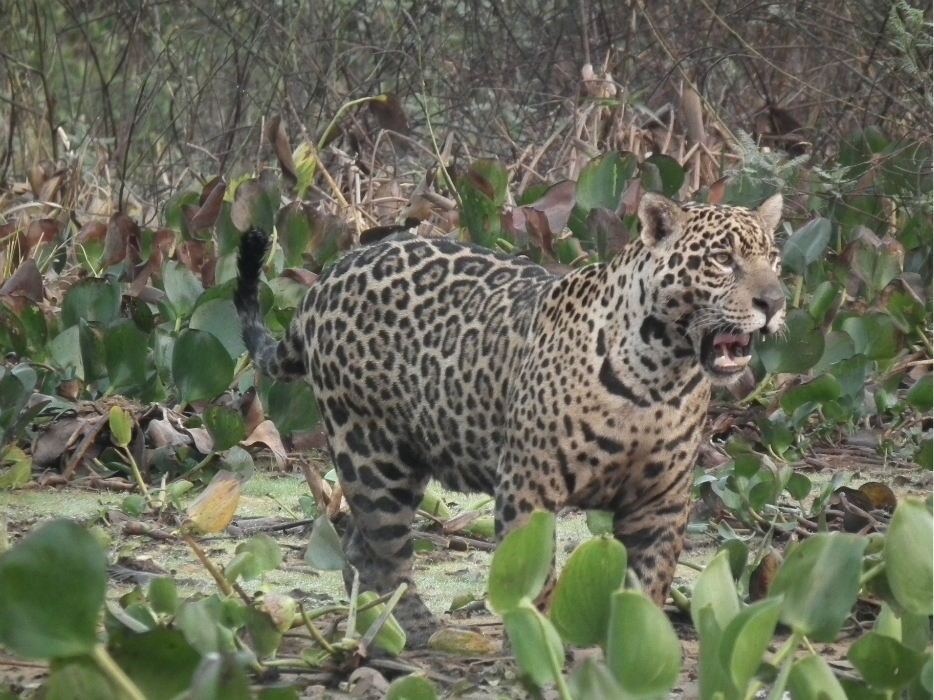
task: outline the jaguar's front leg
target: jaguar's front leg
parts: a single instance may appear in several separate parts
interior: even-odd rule
[[[645,593],[661,606],[665,603],[675,572],[679,556],[683,548],[685,533],[691,510],[691,491],[693,483],[693,469],[690,463],[670,472],[671,478],[663,489],[657,491],[637,504],[629,503],[614,513],[614,535],[625,545],[628,555],[628,566],[637,576]]]

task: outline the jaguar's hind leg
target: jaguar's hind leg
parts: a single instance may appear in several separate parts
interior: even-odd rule
[[[396,448],[376,450],[374,445],[364,446],[352,440],[355,450],[349,449],[347,442],[331,441],[344,494],[350,506],[354,521],[344,539],[345,553],[351,565],[357,569],[360,579],[360,590],[371,590],[383,594],[393,592],[402,582],[408,585],[408,591],[393,611],[406,632],[409,647],[422,646],[438,626],[436,621],[418,594],[412,577],[413,547],[411,528],[415,513],[422,500],[429,476],[403,459],[407,451]],[[346,571],[345,584],[349,587],[352,582],[352,571]]]

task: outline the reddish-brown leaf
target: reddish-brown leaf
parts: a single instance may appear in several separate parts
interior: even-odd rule
[[[177,254],[178,260],[192,271],[196,275],[200,273],[204,263],[205,246],[204,242],[192,240],[180,243],[177,248]]]
[[[121,212],[117,212],[111,218],[106,230],[105,243],[105,265],[109,266],[118,264],[129,256],[131,264],[135,265],[139,262],[140,234],[139,226],[127,215]]]
[[[292,151],[285,128],[280,116],[275,116],[266,123],[266,136],[272,145],[284,177],[292,187],[297,184],[296,167],[292,155]]]
[[[87,222],[83,225],[76,238],[76,243],[84,245],[91,242],[104,240],[107,234],[108,227],[102,222],[98,220],[92,220]]]
[[[34,260],[28,259],[18,266],[15,272],[0,288],[0,296],[16,297],[29,300],[37,304],[43,302],[43,278]]]
[[[551,259],[555,260],[554,241],[554,237],[549,222],[548,218],[545,213],[534,208],[529,207],[525,209],[526,223],[526,230],[531,238]]]
[[[409,126],[400,101],[393,93],[386,93],[369,102],[369,107],[381,129],[405,135],[409,134]]]
[[[726,193],[727,177],[723,177],[713,183],[709,187],[709,204],[719,205],[723,200]]]
[[[310,286],[316,282],[319,276],[308,270],[301,268],[286,268],[281,272],[280,277],[293,280],[306,286]]]
[[[27,229],[25,238],[26,246],[25,256],[30,256],[40,244],[53,242],[57,238],[61,229],[61,225],[58,221],[51,219],[39,219],[31,221]]]
[[[195,235],[208,231],[213,227],[221,211],[227,186],[226,182],[220,177],[214,177],[204,188],[201,195],[200,207],[192,217],[189,223],[189,231]]]
[[[560,233],[567,225],[571,213],[575,204],[576,181],[566,180],[551,187],[542,198],[530,205],[530,207],[540,211],[547,217],[549,229],[554,233]]]

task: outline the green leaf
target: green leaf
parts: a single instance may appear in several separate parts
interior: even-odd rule
[[[794,663],[790,671],[788,679],[788,689],[793,700],[847,700],[847,697],[829,665],[820,656],[812,655]]]
[[[186,700],[252,700],[249,680],[236,654],[229,654],[211,655],[204,657],[194,676],[189,694],[185,696]]]
[[[722,700],[737,697],[737,692],[732,683],[731,677],[720,661],[720,645],[724,629],[718,625],[712,605],[706,605],[699,608],[695,614],[693,599],[692,602],[692,616],[699,637],[698,672],[699,693],[702,700]]]
[[[923,441],[922,441],[919,448],[915,454],[915,460],[920,467],[929,471],[934,470],[934,441],[928,439]]]
[[[98,642],[97,627],[107,580],[107,560],[95,538],[84,529],[68,521],[58,519],[30,533],[0,559],[0,643],[19,656],[34,659],[47,659],[89,653]]]
[[[934,526],[930,509],[920,500],[907,498],[898,505],[892,518],[886,537],[884,551],[887,579],[897,602],[906,610],[913,614],[930,616],[933,611],[931,590],[934,585],[934,564],[932,560],[934,548]]]
[[[387,688],[386,700],[439,700],[433,684],[422,675],[412,674],[396,680]]]
[[[523,673],[529,676],[536,685],[540,687],[554,681],[564,665],[564,650],[558,633],[547,619],[526,600],[510,608],[502,615],[504,626],[513,649],[517,664]]]
[[[815,641],[833,642],[855,603],[860,587],[860,576],[862,568],[862,556],[867,544],[866,538],[842,533],[819,533],[791,548],[770,589],[772,596],[784,595],[781,621]]]
[[[896,692],[909,685],[921,671],[927,661],[927,654],[914,650],[891,638],[871,631],[859,639],[849,649],[847,658],[860,673],[864,680],[873,688],[879,690]]]
[[[192,314],[189,323],[189,328],[207,332],[216,337],[224,346],[232,358],[237,358],[246,352],[240,330],[239,320],[232,300],[228,298],[217,298],[199,302]]]
[[[21,487],[30,482],[31,478],[32,459],[19,448],[10,444],[6,449],[0,448],[1,455],[0,466],[10,464],[9,469],[0,475],[0,490],[14,490]]]
[[[696,629],[701,630],[699,615],[700,611],[709,606],[713,612],[715,620],[720,630],[724,630],[733,618],[739,613],[740,605],[730,567],[729,552],[725,551],[720,551],[705,568],[695,585],[691,602],[691,617]]]
[[[589,656],[576,666],[569,679],[569,686],[572,691],[572,696],[577,700],[607,700],[613,698],[625,698],[624,693],[608,669],[594,658]]]
[[[179,604],[179,599],[175,581],[173,578],[165,577],[156,577],[150,583],[147,598],[154,611],[168,615],[173,615],[177,612]]]
[[[606,535],[613,536],[614,532],[613,519],[613,515],[610,511],[594,510],[587,510],[585,514],[585,519],[588,529],[593,536],[601,536]]]
[[[648,598],[639,592],[624,590],[613,593],[606,651],[606,658],[609,669],[625,693],[634,698],[654,698],[668,695],[677,682],[681,667],[681,653],[680,642],[667,616]]]
[[[109,279],[97,278],[86,278],[74,284],[66,293],[62,303],[61,315],[63,331],[75,325],[82,319],[87,322],[107,325],[117,317],[120,311],[121,295],[120,287],[118,283]]]
[[[234,361],[219,340],[207,332],[189,329],[184,329],[175,342],[172,357],[172,374],[179,393],[179,402],[184,403],[213,400],[227,390],[233,379],[235,365]]]
[[[202,284],[188,267],[174,260],[170,260],[165,263],[163,270],[163,278],[166,297],[179,318],[188,318],[194,309],[197,299],[204,291]]]
[[[822,332],[806,309],[794,309],[787,316],[785,333],[758,337],[755,346],[756,352],[765,369],[771,374],[782,373],[803,374],[813,367],[821,358],[824,352],[824,337]]]
[[[283,634],[276,626],[270,615],[266,612],[252,607],[247,607],[245,628],[252,642],[252,647],[260,658],[266,658],[274,656],[282,642]]]
[[[808,222],[788,238],[782,252],[782,266],[800,275],[804,275],[809,265],[821,259],[829,243],[832,230],[831,222],[827,219],[819,217]]]
[[[98,327],[92,327],[83,319],[78,319],[78,342],[80,349],[84,381],[89,382],[107,377],[107,371],[105,361],[105,353],[102,336]]]
[[[346,559],[341,546],[340,539],[326,513],[315,520],[309,542],[304,555],[304,560],[311,568],[326,571],[335,571],[342,570],[346,564]]]
[[[552,569],[554,556],[555,515],[537,510],[531,516],[526,524],[508,533],[494,554],[490,568],[488,588],[488,601],[493,611],[501,615],[514,608],[524,599],[533,600],[542,589]]]
[[[720,657],[722,665],[730,674],[733,684],[737,689],[744,690],[759,668],[774,634],[781,610],[782,599],[780,597],[763,600],[748,607],[738,614],[727,626],[722,635],[720,643]]]
[[[912,407],[921,412],[930,412],[932,409],[932,401],[934,401],[934,385],[931,374],[924,374],[908,391],[906,397],[908,402]]]
[[[806,404],[820,405],[828,401],[839,398],[843,392],[840,383],[833,375],[823,374],[815,379],[794,388],[785,393],[781,400],[781,406],[785,413],[789,415],[793,414],[797,409]]]
[[[599,156],[590,161],[580,172],[575,193],[576,204],[582,209],[585,216],[593,209],[601,207],[615,212],[619,206],[620,198],[638,169],[638,160],[631,152],[624,155],[614,151]]]
[[[158,627],[144,633],[125,637],[111,654],[117,663],[149,700],[171,700],[187,689],[200,662],[200,655],[187,641],[180,631]]]
[[[239,443],[246,437],[244,420],[239,411],[230,407],[214,405],[205,409],[202,415],[205,426],[214,441],[212,449],[217,453],[231,448]]]
[[[265,573],[276,570],[283,561],[282,551],[278,543],[270,536],[266,534],[258,534],[239,544],[235,550],[236,554],[251,554],[250,565],[241,571],[242,578],[246,580],[260,579]]]
[[[801,473],[793,472],[789,478],[786,489],[791,496],[797,500],[801,501],[809,496],[812,489],[812,483],[810,479]]]
[[[127,448],[132,438],[133,421],[129,412],[118,406],[112,406],[109,418],[109,426],[112,436],[117,444],[121,447]]]
[[[120,319],[107,327],[104,333],[104,353],[107,375],[114,390],[124,390],[135,387],[141,387],[145,382],[147,377],[148,337],[137,328],[133,321],[126,319]]]
[[[405,647],[406,635],[394,616],[390,615],[376,634],[373,643],[380,648],[394,656],[400,654]],[[386,605],[381,603],[364,610],[358,610],[356,620],[356,632],[364,637],[372,626],[385,611]],[[377,593],[370,591],[365,591],[358,596],[358,607],[362,607],[371,603],[379,597]]]
[[[91,657],[82,655],[53,661],[50,676],[43,689],[42,698],[46,700],[87,700],[91,697],[95,700],[121,700],[124,696],[116,693],[109,679],[100,669],[99,665]]]
[[[670,156],[659,154],[646,158],[642,165],[644,170],[650,167],[655,167],[660,187],[652,188],[668,197],[675,197],[683,186],[685,179],[685,171],[678,161]]]
[[[839,284],[826,280],[819,285],[814,291],[808,308],[809,312],[817,323],[823,323],[828,313],[837,302],[841,288]]]
[[[611,603],[611,594],[620,588],[625,577],[627,558],[625,547],[615,538],[605,536],[589,540],[577,547],[562,570],[554,595],[550,612],[550,619],[566,642],[580,646],[605,645]]]
[[[274,422],[282,437],[287,439],[294,431],[312,431],[320,421],[320,416],[317,404],[312,390],[307,382],[295,382],[291,383],[273,382],[270,387],[265,403],[268,408],[268,417]]]

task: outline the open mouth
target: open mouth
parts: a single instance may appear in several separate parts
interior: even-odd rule
[[[716,376],[727,377],[738,374],[744,370],[751,360],[752,335],[748,333],[733,333],[722,329],[718,329],[706,334],[702,340],[701,359],[707,371]]]

